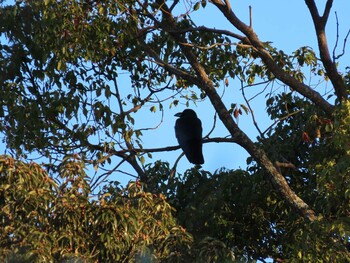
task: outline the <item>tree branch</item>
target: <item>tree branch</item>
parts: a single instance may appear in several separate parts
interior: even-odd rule
[[[349,29],[343,41],[343,45],[342,52],[338,55],[336,55],[336,50],[338,45],[339,37],[339,23],[338,19],[337,12],[335,12],[336,22],[336,41],[333,50],[333,63],[335,63],[337,59],[339,59],[341,57],[345,54],[346,44],[348,38],[350,33],[350,31]]]
[[[174,151],[180,149],[180,148],[179,144],[178,146],[170,146],[158,148],[134,148],[132,151],[136,153],[152,153],[157,152]],[[207,138],[202,140],[202,143],[211,143],[213,142],[218,143],[224,143],[222,142],[231,143],[237,143],[236,139],[232,138],[228,138],[217,137],[213,138]],[[119,154],[125,154],[126,152],[130,152],[130,150],[126,149],[118,151],[112,151]]]
[[[253,109],[252,109],[248,99],[247,98],[245,94],[245,87],[243,85],[243,81],[241,80],[240,79],[241,83],[241,87],[242,95],[251,113],[253,123],[259,133],[260,137],[263,138],[264,136],[264,135],[261,131],[257,122],[255,116]]]
[[[287,115],[275,120],[264,132],[262,132],[263,135],[267,133],[273,126],[279,122],[280,122],[290,117],[303,111],[305,109],[300,109],[298,110],[288,114]]]
[[[177,33],[183,33],[197,31],[202,31],[206,32],[215,33],[219,35],[226,35],[244,42],[245,36],[240,35],[232,32],[228,30],[219,29],[213,28],[209,28],[205,26],[199,26],[197,27],[191,27],[186,29],[180,30],[175,30],[172,32]]]
[[[347,93],[347,89],[342,77],[338,72],[337,67],[335,63],[332,59],[329,51],[327,39],[325,29],[328,19],[330,11],[332,6],[333,0],[328,0],[325,7],[324,13],[322,17],[319,16],[318,10],[314,0],[304,0],[310,12],[314,25],[316,33],[320,55],[321,60],[324,66],[328,76],[334,88],[336,96],[340,102],[348,97]]]
[[[240,145],[259,163],[265,168],[267,177],[284,199],[302,215],[309,221],[313,221],[317,219],[314,211],[298,196],[290,188],[286,180],[269,159],[264,151],[256,146],[249,138],[237,125],[218,94],[212,82],[208,76],[204,68],[197,60],[197,56],[192,51],[191,47],[184,45],[180,45],[181,49],[195,72],[201,89],[204,90],[218,114],[219,117],[234,139],[236,143]],[[157,0],[158,5],[161,7],[163,18],[163,29],[169,33],[177,43],[186,43],[186,41],[182,35],[175,33],[168,29],[176,28],[176,24],[166,4],[163,0]],[[251,34],[256,34],[248,27],[243,29]],[[257,41],[256,45],[260,48],[262,48],[261,43]],[[213,0],[218,4],[222,5],[222,1],[219,4],[218,0]],[[241,28],[242,24],[238,24]]]
[[[210,1],[221,11],[231,24],[235,26],[239,30],[246,36],[245,44],[251,44],[256,50],[262,60],[267,67],[275,76],[278,79],[313,102],[329,115],[331,115],[334,109],[334,107],[323,98],[319,93],[312,89],[308,86],[296,79],[291,76],[280,67],[276,63],[269,52],[265,48],[263,43],[259,39],[253,29],[241,21],[228,6],[224,5],[223,1],[217,0]]]

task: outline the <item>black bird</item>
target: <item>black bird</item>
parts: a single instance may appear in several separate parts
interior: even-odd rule
[[[202,152],[202,127],[201,122],[194,111],[190,109],[187,109],[182,112],[175,114],[176,117],[180,117],[176,120],[175,127],[175,131],[176,137],[180,146],[184,152],[187,158],[191,163],[196,164],[203,164],[204,160]]]

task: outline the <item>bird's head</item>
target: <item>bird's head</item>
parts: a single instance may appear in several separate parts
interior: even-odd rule
[[[196,111],[194,111],[191,109],[186,109],[182,112],[177,113],[173,116],[179,117],[183,117],[187,118],[188,117],[197,118],[197,116],[195,112]]]

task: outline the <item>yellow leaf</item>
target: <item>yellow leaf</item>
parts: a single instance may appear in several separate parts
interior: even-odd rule
[[[302,251],[299,251],[298,254],[298,258],[301,259],[302,259]]]
[[[143,165],[145,161],[145,160],[144,156],[141,156],[140,159],[141,164]]]

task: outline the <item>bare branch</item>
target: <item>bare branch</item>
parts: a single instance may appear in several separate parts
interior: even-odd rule
[[[128,114],[137,112],[145,103],[149,101],[153,93],[151,92],[146,98],[141,100],[140,103],[136,105],[128,110],[124,112],[121,113],[124,115],[128,115]]]
[[[234,33],[228,30],[217,29],[213,28],[209,28],[205,26],[199,26],[197,27],[190,27],[185,29],[179,30],[170,30],[174,33],[184,33],[188,32],[199,31],[215,33],[219,35],[226,35],[237,39],[241,41],[244,41],[245,37],[241,35]]]
[[[179,0],[175,0],[171,6],[170,7],[171,12],[179,2]]]
[[[277,169],[280,173],[282,173],[282,169],[280,168],[286,168],[295,170],[297,169],[295,165],[289,162],[282,162],[276,161],[274,164]]]
[[[152,153],[157,152],[174,151],[180,149],[180,146],[166,146],[168,147],[154,148],[146,148],[138,149],[134,148],[133,151],[137,153]],[[202,143],[209,143],[213,142],[220,143],[226,142],[227,143],[237,143],[236,139],[232,138],[226,138],[216,137],[214,138],[209,138],[203,139]],[[119,154],[129,152],[129,150],[125,149],[126,150],[117,151]]]
[[[338,59],[345,54],[346,44],[348,38],[350,34],[350,28],[347,33],[345,39],[344,37],[343,46],[342,53],[335,57],[337,58],[334,59]]]
[[[115,92],[119,108],[121,114],[125,114],[124,113],[122,102],[119,91],[118,84],[116,78],[113,78],[113,82],[115,87],[115,91],[117,92]]]
[[[241,41],[244,41],[245,37],[241,35],[237,34],[227,30],[215,29],[209,28],[204,26],[200,26],[200,27],[188,29],[188,31],[192,31],[196,30],[209,32],[216,33],[220,35],[225,35],[230,36],[237,39]]]
[[[113,173],[117,170],[120,165],[125,162],[125,159],[122,159],[113,169],[109,169],[104,173],[102,174],[94,180],[94,177],[92,180],[93,182],[90,187],[92,193],[101,183],[102,183]]]
[[[245,88],[243,85],[243,81],[241,79],[241,87],[242,95],[251,113],[252,118],[253,122],[254,125],[259,133],[260,137],[264,138],[264,134],[261,131],[255,118],[254,112],[250,105],[250,104],[247,98],[246,99],[245,90],[244,92]]]
[[[338,72],[336,64],[332,61],[329,50],[325,30],[326,25],[333,1],[329,0],[327,1],[324,13],[322,17],[319,16],[318,10],[314,0],[305,0],[305,2],[308,7],[313,20],[314,25],[317,37],[319,50],[320,54],[321,60],[324,66],[328,76],[331,81],[338,99],[341,103],[342,100],[347,98],[347,89],[342,77]]]
[[[180,160],[185,154],[183,151],[178,158],[176,160],[173,167],[170,171],[168,185],[171,185],[173,181],[174,176],[176,172],[176,168],[178,164],[178,163]]]
[[[276,167],[281,168],[287,168],[296,169],[295,165],[291,163],[285,163],[284,161],[284,163],[276,161],[275,164]]]
[[[338,59],[344,55],[345,54],[346,44],[348,38],[350,33],[350,28],[348,31],[343,41],[343,45],[342,52],[338,55],[335,54],[336,52],[337,47],[339,39],[339,23],[338,19],[337,12],[335,12],[336,22],[336,40],[335,45],[333,49],[333,63],[335,63],[337,59]]]
[[[268,81],[263,81],[258,83],[250,84],[249,87],[257,86],[259,85],[266,84],[264,88],[259,92],[257,92],[254,96],[249,99],[249,101],[254,99],[263,93],[264,93],[264,92],[270,84],[272,82],[273,84],[272,80],[266,80]],[[248,86],[244,86],[245,89]],[[272,93],[272,91],[269,92]]]
[[[188,46],[195,47],[199,49],[206,50],[214,48],[212,47],[221,46],[226,46],[237,45],[233,43],[215,43],[209,46],[201,46],[191,43],[180,43],[180,44]]]
[[[214,130],[216,126],[217,113],[215,111],[214,117],[213,126],[211,130],[209,131],[207,135],[202,138],[204,139],[205,138],[209,138],[210,135]]]
[[[336,24],[336,40],[333,50],[333,62],[335,62],[335,57],[336,57],[335,53],[337,48],[339,37],[339,23],[337,13],[335,10]]]
[[[250,4],[249,9],[249,16],[250,20],[249,27],[252,28],[253,27],[252,16],[252,7]]]
[[[325,7],[324,12],[322,16],[322,20],[324,20],[324,23],[328,23],[327,22],[331,8],[332,8],[333,0],[327,0],[326,6]]]
[[[276,120],[263,132],[263,134],[267,133],[273,126],[282,121],[290,117],[303,111],[303,109],[300,109],[298,110],[288,114],[287,115]]]

